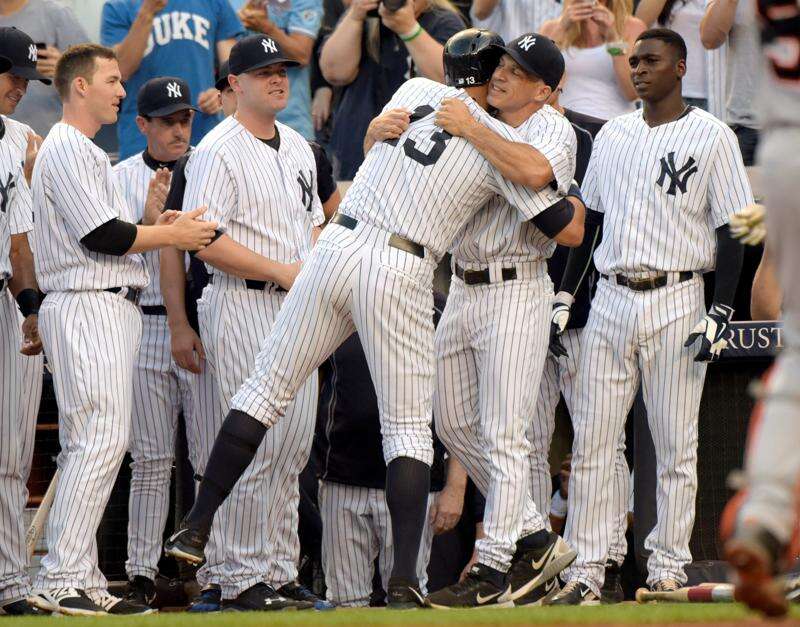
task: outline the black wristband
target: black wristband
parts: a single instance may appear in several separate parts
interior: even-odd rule
[[[31,288],[27,288],[22,290],[16,297],[17,304],[23,316],[27,318],[29,315],[38,314],[40,305],[40,296],[38,291]]]

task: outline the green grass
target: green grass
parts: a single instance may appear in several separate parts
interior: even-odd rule
[[[258,627],[265,625],[294,627],[304,625],[318,626],[355,627],[361,625],[385,626],[390,625],[519,625],[542,624],[610,624],[633,623],[657,624],[694,623],[740,623],[758,621],[757,616],[734,604],[669,604],[641,606],[623,603],[623,605],[582,608],[525,608],[506,610],[415,611],[403,612],[369,609],[350,610],[340,609],[328,612],[300,612],[194,615],[183,613],[163,613],[153,616],[134,618],[1,618],[0,627],[24,627],[62,620],[64,627],[95,627],[99,621],[110,621],[113,627],[151,626],[156,627],[176,626],[183,627]],[[800,608],[797,608],[785,624],[800,622]]]

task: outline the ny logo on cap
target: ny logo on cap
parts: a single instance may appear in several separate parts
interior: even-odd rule
[[[276,43],[271,39],[265,38],[261,40],[261,42],[263,47],[266,54],[273,53],[277,53],[277,48]]]
[[[37,61],[38,56],[37,49],[35,45],[36,44],[30,44],[28,48],[28,57],[30,61],[35,62]]]
[[[518,44],[518,47],[526,51],[527,52],[534,44],[535,46],[536,38],[530,35],[526,35]]]
[[[167,96],[174,98],[178,98],[182,97],[180,85],[176,82],[171,82],[167,84]]]

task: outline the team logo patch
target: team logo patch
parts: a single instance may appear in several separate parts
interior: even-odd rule
[[[526,51],[528,51],[531,47],[535,45],[536,41],[536,37],[529,35],[527,35],[518,43],[518,47]]]
[[[178,83],[173,81],[167,84],[166,88],[168,97],[174,98],[178,98],[182,97],[181,87]]]
[[[30,44],[28,48],[28,59],[33,62],[37,62],[38,56],[38,52],[36,47],[35,44]]]
[[[5,213],[7,212],[7,207],[9,196],[11,191],[16,185],[12,174],[8,173],[7,179],[4,183],[0,178],[0,212]]]
[[[261,41],[263,47],[266,54],[277,53],[277,46],[274,40],[267,38],[263,38]]]
[[[309,213],[312,209],[313,194],[312,185],[312,172],[309,170],[307,177],[305,171],[299,171],[297,181],[300,187],[302,196],[301,202]]]
[[[682,193],[686,193],[688,181],[691,176],[698,171],[694,158],[690,156],[682,167],[676,169],[675,160],[675,152],[670,152],[667,156],[660,159],[661,168],[659,177],[656,183],[663,188],[669,177],[669,184],[666,190],[666,194],[675,196],[677,188]]]

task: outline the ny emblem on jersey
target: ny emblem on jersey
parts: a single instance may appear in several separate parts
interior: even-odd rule
[[[689,157],[686,163],[680,168],[676,170],[675,161],[675,152],[670,152],[666,157],[662,157],[660,161],[661,165],[661,169],[657,184],[663,188],[666,182],[667,177],[669,177],[669,185],[665,192],[669,195],[676,195],[676,187],[682,193],[686,193],[688,181],[692,174],[696,173],[698,170],[693,157]]]
[[[312,211],[313,192],[312,189],[312,172],[309,170],[307,178],[305,172],[299,171],[297,181],[300,186],[302,197],[301,202],[305,207],[308,212]]]
[[[173,81],[167,84],[166,88],[168,97],[174,98],[178,98],[182,97],[181,87],[178,83]]]
[[[8,173],[7,179],[4,184],[0,178],[0,212],[5,213],[7,212],[8,199],[11,191],[16,185],[12,174]]]

